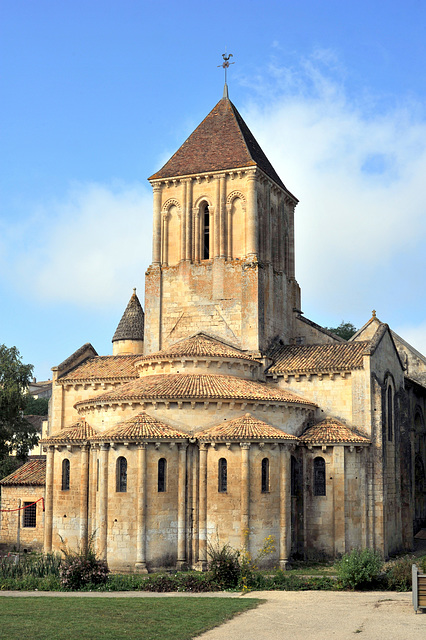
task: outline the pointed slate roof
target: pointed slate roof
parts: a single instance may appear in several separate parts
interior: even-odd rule
[[[202,332],[184,339],[160,351],[141,357],[140,361],[160,360],[166,358],[186,358],[184,357],[193,358],[211,357],[226,358],[234,358],[254,361],[254,357],[237,348],[229,345]]]
[[[189,435],[173,428],[151,416],[143,411],[108,430],[90,439],[93,441],[100,441],[104,440],[119,441],[128,441],[146,439],[187,439]]]
[[[81,420],[67,428],[62,430],[58,433],[40,440],[40,443],[45,444],[63,444],[82,443],[87,441],[97,435],[97,433],[85,420]]]
[[[120,321],[113,337],[112,342],[120,340],[138,340],[143,341],[144,337],[144,313],[142,307],[134,289],[131,298]]]
[[[306,444],[370,444],[370,440],[364,436],[351,429],[335,418],[328,417],[320,422],[308,428],[300,437],[300,441]]]
[[[19,485],[37,485],[42,486],[45,484],[46,466],[46,462],[45,458],[41,459],[39,458],[30,460],[22,466],[1,480],[0,484],[4,486]]]
[[[148,180],[155,180],[216,171],[258,166],[279,186],[291,195],[286,188],[268,159],[236,108],[228,98],[224,97],[218,103],[166,164],[156,173],[151,176]]]
[[[217,426],[212,427],[196,434],[196,437],[200,440],[216,441],[239,440],[289,440],[297,442],[298,438],[266,423],[256,418],[251,413],[246,413],[245,415],[225,422]]]

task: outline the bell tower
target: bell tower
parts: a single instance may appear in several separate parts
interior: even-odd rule
[[[279,337],[289,343],[293,334],[293,308],[300,308],[300,290],[295,279],[294,258],[294,210],[298,201],[286,188],[226,93],[223,97],[163,168],[149,178],[154,192],[153,260],[146,274],[145,308],[146,314],[144,354],[148,354],[168,346],[199,331],[203,331],[249,351],[264,351],[275,337]]]

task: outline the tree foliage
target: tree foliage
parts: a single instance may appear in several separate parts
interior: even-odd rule
[[[326,327],[327,330],[344,339],[348,340],[355,334],[357,330],[355,326],[350,322],[346,322],[342,320],[339,326],[334,328],[330,327]]]
[[[35,398],[28,394],[25,398],[25,402],[24,415],[48,416],[48,405],[49,401],[48,398]]]
[[[9,458],[10,454],[15,454],[18,461],[24,461],[32,447],[36,445],[38,440],[38,435],[35,428],[26,420],[23,414],[26,402],[26,391],[32,375],[33,366],[24,364],[16,347],[9,348],[4,345],[0,345],[0,470],[4,471],[13,464]]]

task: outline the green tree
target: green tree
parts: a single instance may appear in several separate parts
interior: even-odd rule
[[[25,396],[25,402],[24,415],[48,416],[48,405],[49,401],[48,398],[35,398],[29,394]]]
[[[355,334],[357,330],[355,326],[350,322],[346,322],[342,320],[339,326],[334,328],[330,327],[326,327],[327,330],[337,335],[346,340],[348,340]]]
[[[33,372],[33,366],[24,364],[16,347],[9,348],[4,345],[0,345],[0,476],[3,477],[12,471],[16,464],[24,462],[31,448],[38,443],[38,435],[35,428],[26,420],[23,414],[26,402],[26,391]],[[16,454],[16,459],[10,458],[10,454]]]

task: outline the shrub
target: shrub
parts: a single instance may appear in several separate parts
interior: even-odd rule
[[[240,552],[234,549],[227,544],[220,547],[218,544],[214,545],[210,544],[208,552],[210,557],[209,568],[210,578],[218,585],[219,589],[231,589],[237,587],[240,577],[241,572],[239,560]]]
[[[344,588],[349,588],[353,590],[357,588],[362,588],[370,584],[379,577],[383,566],[383,561],[379,553],[370,549],[365,549],[361,550],[355,549],[349,553],[344,555],[341,560],[337,565],[337,574],[340,582]]]
[[[416,564],[422,573],[426,573],[426,555],[419,558],[418,559]]]
[[[63,549],[64,557],[62,560],[59,572],[62,588],[69,590],[78,590],[90,585],[93,586],[104,584],[107,582],[109,570],[106,562],[98,558],[90,543],[87,550],[74,552],[67,549]]]
[[[416,559],[412,556],[403,556],[389,563],[386,568],[386,576],[387,588],[391,590],[402,591],[407,591],[411,590],[412,582],[412,565],[416,563]]]

